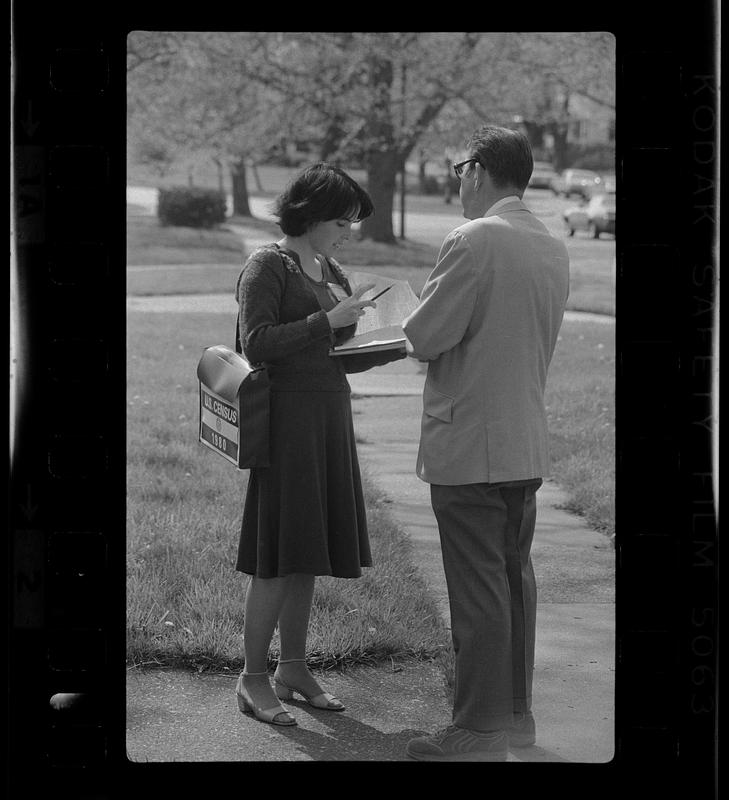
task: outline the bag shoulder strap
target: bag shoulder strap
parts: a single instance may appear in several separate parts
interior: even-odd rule
[[[262,252],[275,252],[280,258],[285,268],[284,273],[284,277],[286,282],[288,272],[298,273],[299,269],[292,257],[282,251],[275,243],[272,243],[261,246],[251,253],[246,263],[255,255]],[[242,345],[240,339],[240,330],[239,321],[240,309],[236,318],[235,331],[235,352],[242,354]],[[240,275],[236,284],[236,301],[237,299],[237,288],[240,282]]]
[[[274,242],[260,247],[252,253],[249,259],[258,253],[263,251],[274,252],[279,256],[284,267],[284,275],[286,281],[289,273],[301,274],[301,270],[293,258],[287,253],[278,247]],[[348,295],[352,295],[352,291],[350,283],[344,272],[339,264],[336,260],[327,257],[326,262],[336,278],[338,283],[344,288]],[[240,340],[239,316],[237,317],[235,329],[235,348],[237,353],[242,353],[242,346]]]
[[[350,283],[346,275],[337,261],[332,258],[326,257],[327,264],[335,276],[339,284],[344,288],[348,295],[352,295],[352,291]]]

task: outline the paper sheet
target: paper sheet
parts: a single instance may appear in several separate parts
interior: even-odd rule
[[[402,346],[406,338],[402,328],[402,322],[419,305],[419,300],[407,281],[393,279],[361,271],[346,271],[353,290],[364,284],[374,284],[373,288],[364,293],[363,300],[373,297],[387,287],[391,287],[387,292],[375,300],[376,308],[366,307],[365,312],[358,322],[355,335],[350,339],[334,348],[333,354],[342,354],[346,352],[365,352]]]

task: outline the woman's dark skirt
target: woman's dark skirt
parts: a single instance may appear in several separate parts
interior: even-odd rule
[[[372,566],[360,472],[356,450],[349,392],[298,392],[272,391],[270,421],[270,467],[251,469],[245,504],[236,570],[267,579],[297,573],[352,578],[361,576],[361,567]]]

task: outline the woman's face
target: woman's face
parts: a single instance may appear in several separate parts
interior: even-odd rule
[[[353,221],[349,219],[336,219],[317,223],[309,229],[308,234],[310,242],[314,251],[325,255],[332,255],[349,238]]]

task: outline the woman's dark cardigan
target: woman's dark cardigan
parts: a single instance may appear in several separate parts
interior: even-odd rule
[[[258,249],[249,257],[238,280],[236,291],[239,307],[239,339],[244,355],[251,364],[267,366],[272,391],[350,391],[345,374],[359,372],[405,357],[404,349],[333,357],[329,355],[331,346],[352,336],[356,326],[333,331],[308,279],[302,272],[295,253],[270,245]],[[353,290],[338,264],[332,259],[327,259],[328,280],[339,283],[350,296]]]

